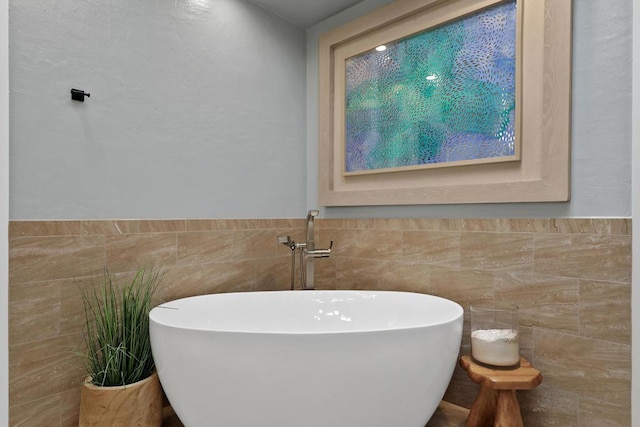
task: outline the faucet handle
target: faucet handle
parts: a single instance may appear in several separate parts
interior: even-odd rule
[[[318,249],[318,251],[326,252],[328,257],[331,252],[333,245],[334,241],[332,240],[330,240],[330,244],[328,248],[326,249]]]

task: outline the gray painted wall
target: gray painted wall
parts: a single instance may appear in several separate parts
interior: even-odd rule
[[[139,2],[127,0],[97,2],[10,0],[10,219],[301,217],[308,208],[317,208],[317,35],[385,4],[389,0],[367,0],[307,30],[305,58],[304,32],[256,7],[240,0]],[[572,164],[572,201],[564,203],[495,204],[325,208],[321,214],[332,217],[549,217],[627,216],[631,215],[631,70],[632,0],[574,1],[574,56]],[[91,91],[92,97],[82,105],[69,101],[71,86]],[[306,67],[306,123],[305,118],[305,63]]]
[[[322,215],[330,217],[600,217],[604,216],[627,217],[631,215],[631,154],[632,0],[604,0],[592,1],[574,0],[573,55],[573,88],[571,190],[571,202],[553,203],[439,205],[376,207],[336,207],[323,209]],[[318,205],[317,143],[318,126],[317,119],[317,87],[318,81],[317,44],[319,35],[352,20],[389,2],[389,0],[367,0],[307,30],[307,141],[308,145],[307,164],[307,205],[311,208]]]
[[[9,0],[10,61],[10,216],[12,220],[46,219],[299,217],[305,214],[305,32],[255,6],[239,0],[140,1],[124,0],[93,2],[70,0]],[[70,88],[84,89],[92,95],[84,104],[70,101]]]
[[[8,337],[9,313],[8,272],[9,267],[8,244],[9,198],[9,175],[8,171],[9,163],[8,155],[9,151],[9,134],[8,130],[9,120],[9,60],[8,43],[9,39],[8,28],[8,0],[0,0],[0,314],[0,426],[5,427],[9,425],[9,416],[8,412],[9,400],[9,386],[8,381],[9,375]]]
[[[636,224],[640,222],[640,175],[640,30],[640,0],[634,0],[633,17],[633,25],[635,29],[633,36],[633,106],[632,111],[633,115],[632,144],[632,187],[637,190],[632,192],[632,223]],[[631,303],[632,309],[632,349],[631,360],[636,361],[640,360],[640,291],[640,256],[640,227],[632,227],[632,299]],[[632,367],[631,400],[632,416],[630,425],[640,425],[640,370],[637,364]]]

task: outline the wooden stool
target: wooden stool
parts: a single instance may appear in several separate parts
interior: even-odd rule
[[[519,367],[512,369],[495,369],[475,363],[469,355],[464,355],[459,359],[460,366],[467,371],[470,378],[476,383],[481,385],[480,391],[472,406],[465,427],[523,427],[523,423],[519,405],[516,395],[516,390],[530,390],[538,386],[542,381],[542,375],[526,359],[521,358]]]

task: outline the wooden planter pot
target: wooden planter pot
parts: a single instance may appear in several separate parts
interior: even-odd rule
[[[124,386],[104,387],[96,386],[87,382],[83,384],[81,396],[79,427],[160,427],[162,423],[162,408],[163,400],[162,389],[157,374],[153,373],[150,377],[133,384]]]

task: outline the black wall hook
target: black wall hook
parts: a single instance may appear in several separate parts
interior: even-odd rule
[[[82,90],[78,89],[71,89],[71,99],[75,101],[84,102],[84,97],[90,97],[90,93],[87,93]]]

